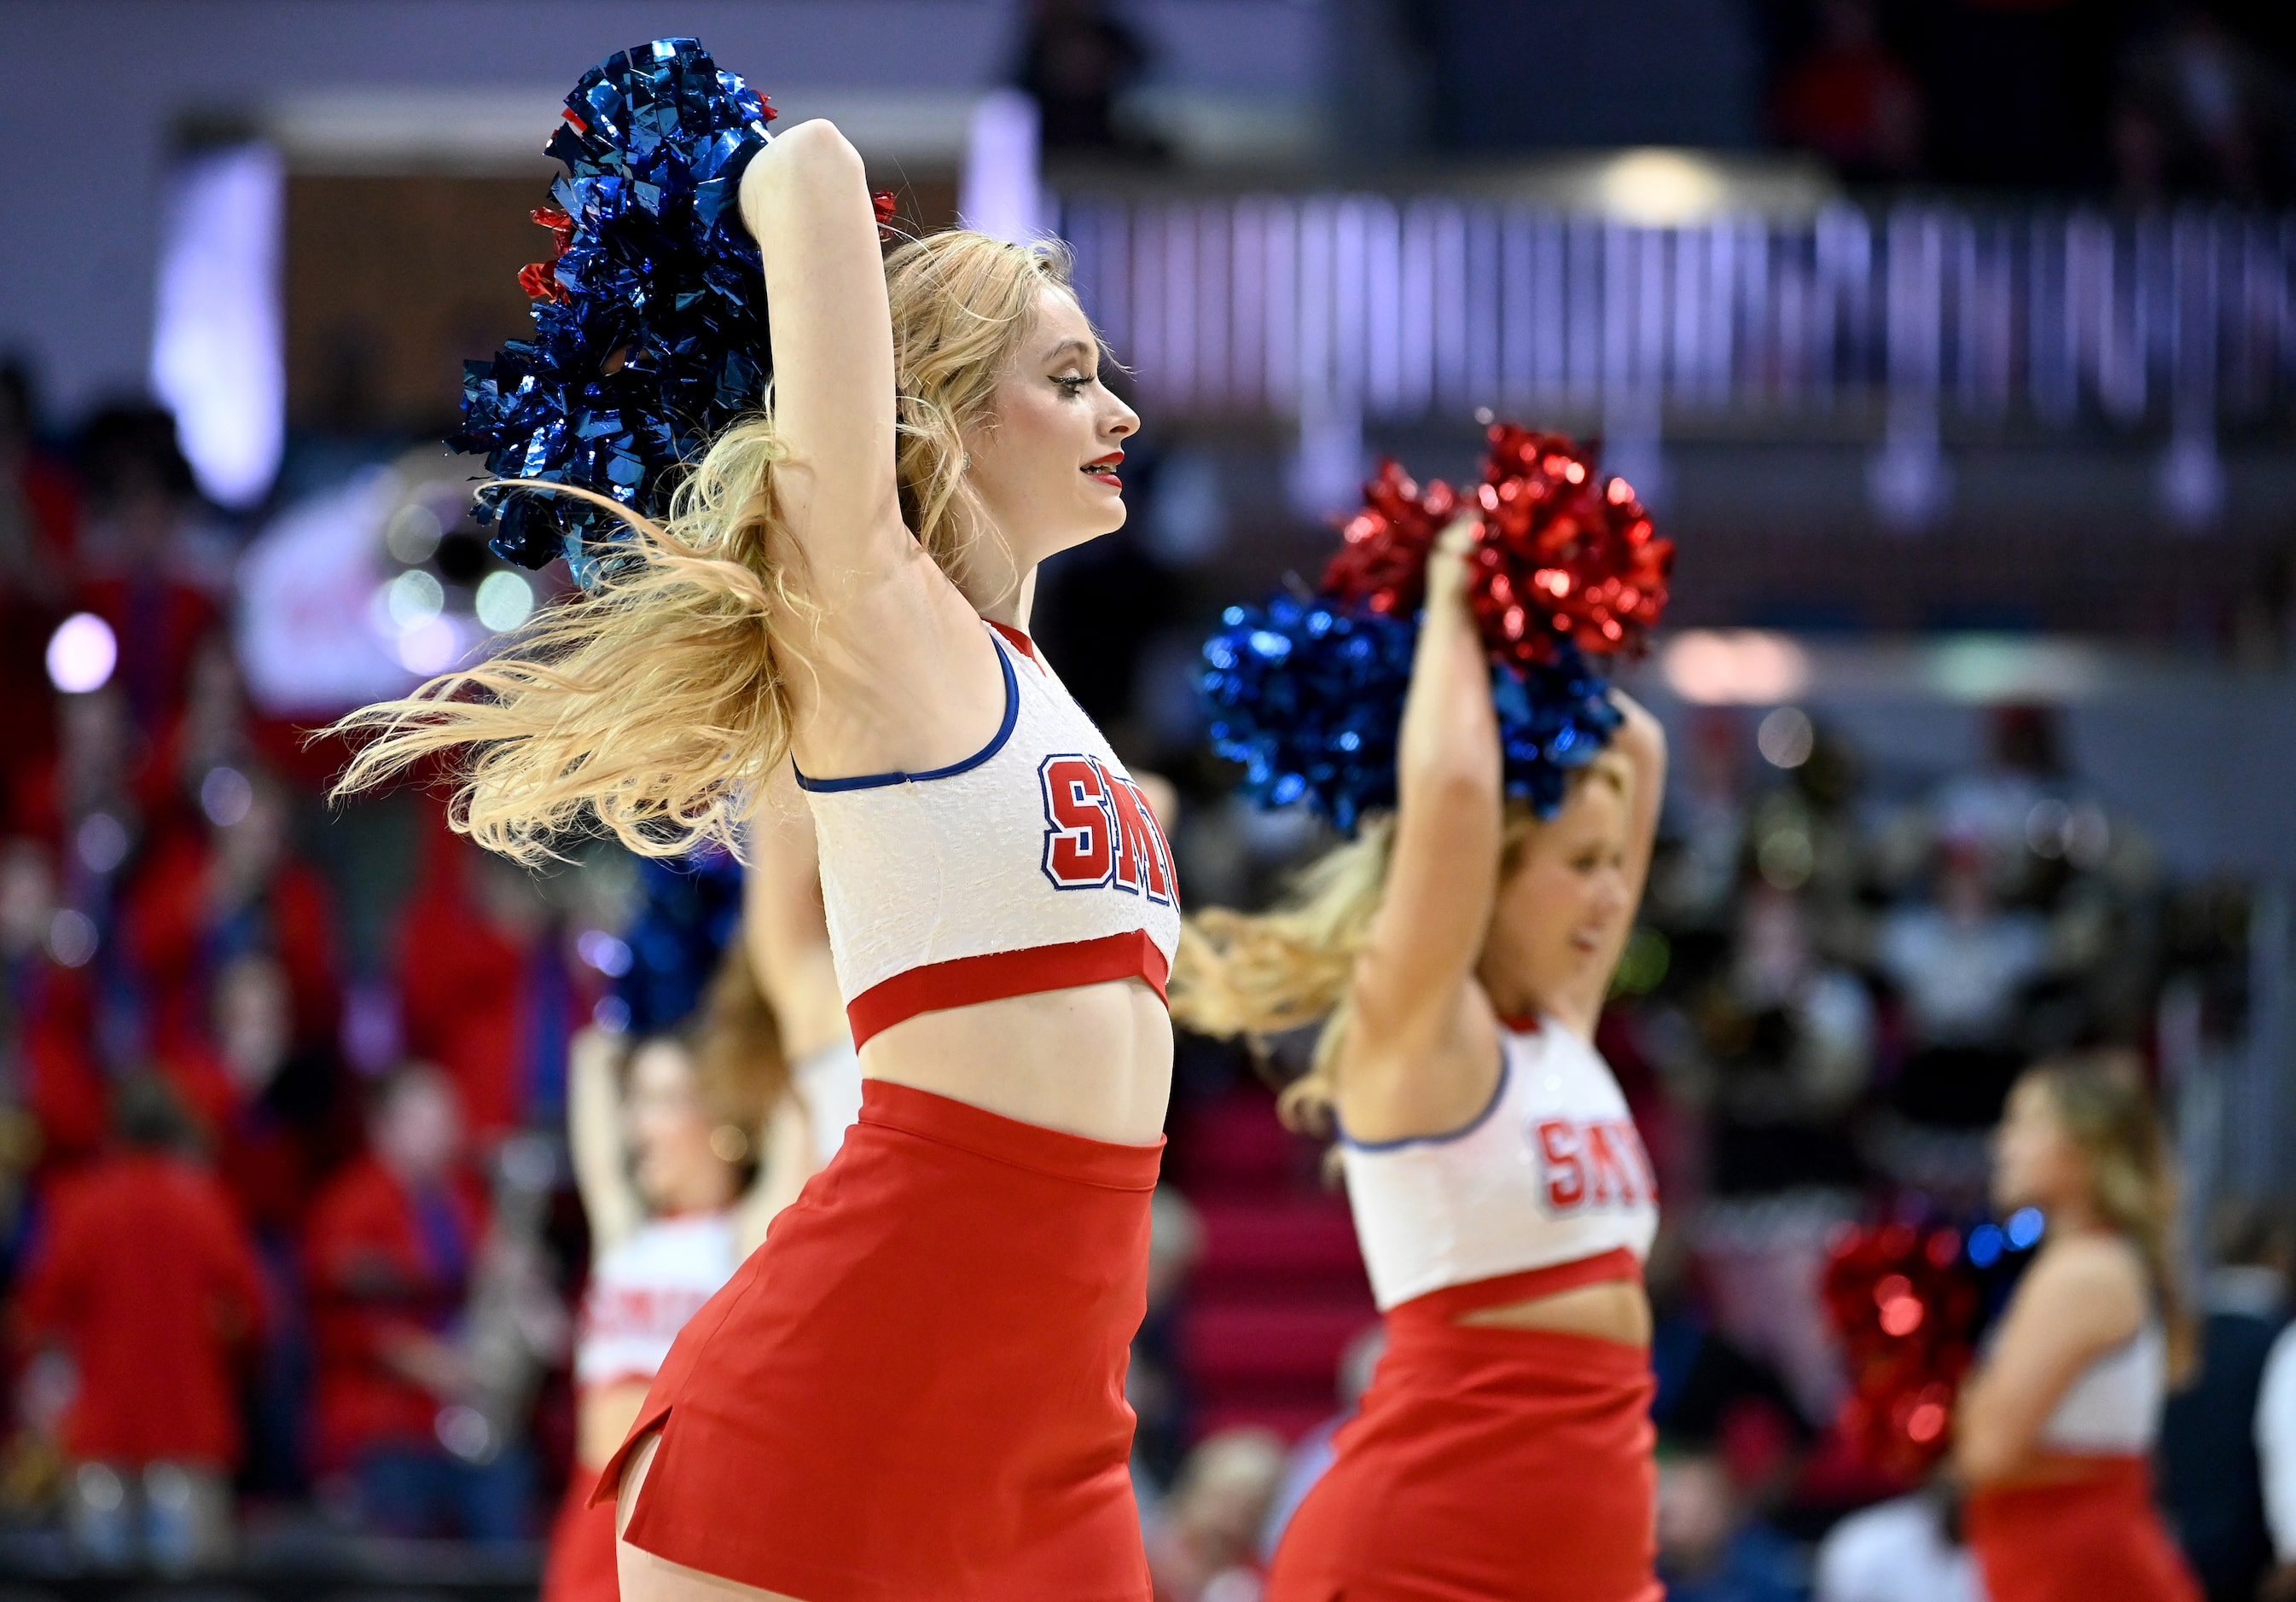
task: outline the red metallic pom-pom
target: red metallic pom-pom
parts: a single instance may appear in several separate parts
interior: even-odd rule
[[[527,265],[519,274],[521,290],[532,300],[564,300],[564,292],[554,278],[554,265],[564,252],[571,240],[575,224],[570,215],[557,207],[544,207],[530,212],[531,221],[551,230],[554,237],[550,257],[545,260]]]
[[[1327,566],[1319,593],[1365,606],[1382,614],[1407,618],[1421,607],[1424,595],[1426,566],[1436,538],[1460,509],[1460,497],[1451,486],[1439,479],[1422,488],[1393,459],[1385,459],[1365,487],[1365,506],[1341,524],[1342,547]]]
[[[890,242],[896,236],[892,226],[897,211],[898,201],[893,191],[872,192],[871,198],[878,229],[881,244]]]
[[[1484,517],[1473,553],[1469,592],[1481,630],[1495,656],[1528,666],[1550,660],[1557,639],[1570,639],[1592,655],[1638,650],[1664,611],[1673,543],[1655,534],[1650,517],[1624,480],[1599,477],[1593,454],[1563,436],[1536,433],[1510,423],[1494,423],[1484,480],[1475,493]]]
[[[1972,1339],[1980,1303],[1976,1281],[1963,1263],[1961,1235],[1951,1228],[1920,1229],[1900,1222],[1848,1230],[1833,1252],[1822,1285],[1824,1304],[1841,1346],[1852,1388],[1841,1414],[1841,1433],[1874,1463],[1912,1482],[1925,1474],[1948,1445],[1952,1410],[1959,1385],[1972,1360]]]

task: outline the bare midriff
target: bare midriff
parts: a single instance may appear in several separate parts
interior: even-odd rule
[[[1162,1133],[1170,1088],[1173,1033],[1164,1002],[1143,979],[1124,979],[1005,998],[918,1014],[871,1035],[859,1053],[862,1073],[964,1102],[1015,1120],[1115,1144],[1152,1145]]]
[[[1652,1337],[1652,1316],[1647,1295],[1638,1281],[1621,1279],[1582,1286],[1499,1306],[1480,1309],[1459,1315],[1455,1321],[1462,1325],[1541,1330],[1613,1341],[1640,1348],[1648,1347]]]

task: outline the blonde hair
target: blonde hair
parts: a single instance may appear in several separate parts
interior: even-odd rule
[[[1300,872],[1276,909],[1258,914],[1213,907],[1186,919],[1168,989],[1174,1019],[1201,1034],[1259,1041],[1322,1020],[1308,1071],[1283,1088],[1278,1109],[1291,1126],[1319,1133],[1326,1129],[1336,1088],[1335,1067],[1350,1018],[1349,997],[1354,970],[1381,905],[1392,854],[1395,824],[1391,813],[1367,817],[1356,837],[1328,850]],[[1498,869],[1501,883],[1512,875],[1545,825],[1526,805],[1508,804]],[[1622,798],[1631,794],[1631,770],[1621,756],[1607,750],[1571,774],[1567,797],[1594,779],[1612,786]]]
[[[529,480],[501,481],[590,500],[621,518],[628,532],[594,589],[545,609],[509,648],[480,665],[436,676],[406,697],[352,712],[328,732],[367,735],[333,789],[338,797],[375,786],[430,756],[455,752],[449,822],[486,847],[528,864],[554,854],[554,842],[593,818],[636,853],[674,856],[706,842],[738,851],[737,829],[753,797],[786,754],[793,730],[785,619],[816,616],[785,568],[775,468],[788,456],[769,388],[755,414],[725,430],[683,477],[662,520],[644,518],[600,496]],[[1033,328],[1043,289],[1070,289],[1069,258],[1056,244],[1014,246],[976,233],[952,230],[905,244],[886,259],[897,383],[896,470],[901,515],[929,555],[956,582],[995,534],[965,479],[967,432],[989,422],[998,372]]]
[[[2178,1196],[2172,1161],[2136,1052],[2118,1050],[2076,1053],[2046,1059],[2029,1069],[2026,1077],[2041,1084],[2062,1128],[2085,1161],[2095,1205],[2104,1220],[2135,1246],[2144,1262],[2166,1331],[2171,1377],[2188,1374],[2196,1355],[2195,1332],[2177,1267],[2173,1242]]]

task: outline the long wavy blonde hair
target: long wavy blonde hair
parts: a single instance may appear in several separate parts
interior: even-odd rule
[[[1307,1072],[1283,1088],[1278,1108],[1292,1126],[1320,1134],[1327,1129],[1336,1086],[1336,1064],[1350,1021],[1352,975],[1382,901],[1393,850],[1395,817],[1382,813],[1366,819],[1356,837],[1332,847],[1301,870],[1275,909],[1257,914],[1212,907],[1186,919],[1168,989],[1173,1018],[1198,1033],[1254,1042],[1322,1021]],[[1497,873],[1502,884],[1517,870],[1545,825],[1525,804],[1507,804]],[[1630,799],[1633,772],[1623,757],[1607,750],[1571,775],[1565,805],[1588,781],[1605,783]]]
[[[787,633],[792,623],[816,616],[787,569],[775,472],[788,454],[767,389],[756,413],[724,431],[680,481],[663,519],[644,519],[599,496],[539,485],[601,503],[627,524],[627,552],[591,590],[547,607],[498,655],[345,716],[330,731],[363,737],[333,791],[338,797],[376,786],[430,756],[453,755],[450,823],[484,846],[531,865],[594,820],[636,853],[675,856],[707,841],[737,851],[739,822],[789,749],[793,721],[788,674],[800,666]],[[967,432],[989,422],[1001,366],[1032,331],[1043,289],[1070,290],[1069,257],[1054,243],[1016,246],[970,231],[947,231],[902,245],[885,262],[896,360],[898,495],[906,525],[952,580],[1002,550],[965,478]]]
[[[2166,1334],[2171,1377],[2182,1378],[2196,1361],[2197,1339],[2174,1247],[2178,1194],[2174,1165],[2136,1053],[2123,1050],[2079,1052],[2045,1059],[2028,1070],[2026,1077],[2041,1084],[2069,1140],[2083,1155],[2097,1213],[2136,1246],[2144,1262]]]

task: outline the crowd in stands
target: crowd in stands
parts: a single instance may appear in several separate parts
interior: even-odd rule
[[[570,1036],[611,1009],[618,925],[611,863],[543,882],[470,848],[417,792],[335,815],[323,792],[340,751],[250,705],[231,649],[233,533],[197,497],[165,414],[129,406],[96,416],[68,451],[36,437],[24,384],[0,381],[0,697],[13,735],[0,757],[0,1264],[9,1382],[0,1526],[64,1528],[88,1562],[195,1568],[268,1519],[315,1519],[339,1530],[510,1542],[535,1535],[571,1453],[567,1364],[586,1247],[561,1141]],[[1969,1223],[1981,1215],[1986,1133],[2015,1069],[2048,1050],[2104,1040],[2151,1047],[2164,985],[2199,999],[2202,1028],[2236,1035],[2243,972],[2238,894],[2165,885],[2143,837],[2068,769],[2046,712],[1998,714],[1989,760],[1959,773],[1875,772],[1800,710],[1685,712],[1676,725],[1677,784],[1643,919],[1603,1034],[1661,1174],[1669,1222],[1652,1266],[1666,1569],[1673,1596],[1698,1602],[1852,1598],[1869,1551],[1931,1550],[1941,1574],[1960,1563],[1937,1506],[1857,1459],[1832,1428],[1843,1386],[1817,1300],[1816,1273],[1834,1230],[1909,1206]],[[1377,1357],[1369,1305],[1332,1343],[1338,1393],[1283,1425],[1200,1410],[1191,1272],[1238,1208],[1185,1195],[1198,1114],[1267,1095],[1247,1053],[1183,1041],[1169,1184],[1158,1205],[1152,1313],[1135,1361],[1142,1499],[1160,1595],[1173,1602],[1250,1602],[1259,1565]],[[1194,900],[1246,902],[1268,894],[1314,840],[1222,798],[1219,776],[1174,749],[1154,752],[1185,796],[1175,846]],[[2219,1451],[2285,1304],[2285,1239],[2267,1230],[2221,1254],[2248,1274],[2224,1295],[2226,1396],[2183,1403],[2194,1451]],[[101,617],[117,657],[102,675],[53,658],[63,618]],[[1332,1205],[1311,1141],[1275,1165],[1306,1206]],[[1100,712],[1137,739],[1149,723],[1119,674]],[[2263,1565],[2261,1522],[2219,1537]],[[1829,1527],[1856,1538],[1814,1558]]]

